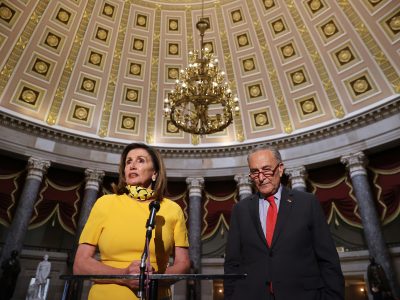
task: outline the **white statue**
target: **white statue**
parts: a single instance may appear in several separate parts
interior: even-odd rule
[[[30,292],[28,289],[28,297],[32,295],[34,300],[35,299],[44,299],[45,295],[45,290],[48,276],[49,276],[51,268],[51,264],[48,260],[49,257],[46,253],[43,258],[44,258],[38,265],[36,271],[35,280],[31,287],[30,288]],[[32,298],[28,298],[28,299],[32,299]]]

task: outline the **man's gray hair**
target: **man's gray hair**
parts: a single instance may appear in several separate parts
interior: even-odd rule
[[[282,158],[280,153],[277,147],[270,145],[257,145],[249,151],[247,158],[248,163],[249,161],[250,155],[258,151],[261,151],[266,150],[272,152],[273,155],[277,162],[280,163],[282,162]]]

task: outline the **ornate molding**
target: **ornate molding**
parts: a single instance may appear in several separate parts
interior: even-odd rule
[[[158,145],[156,146],[165,158],[203,158],[228,157],[246,155],[250,149],[259,144],[271,144],[283,149],[308,144],[308,143],[335,136],[367,125],[400,113],[400,95],[390,101],[359,114],[337,122],[301,133],[269,138],[261,141],[251,141],[247,143],[224,146],[217,146],[191,147],[187,146],[179,147],[178,145],[170,146],[166,146]],[[15,130],[21,131],[39,137],[51,140],[58,143],[62,143],[110,153],[121,153],[126,143],[111,141],[94,136],[85,136],[64,131],[23,119],[9,114],[0,110],[0,125]]]

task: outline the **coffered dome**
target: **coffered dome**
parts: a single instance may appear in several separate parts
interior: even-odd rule
[[[0,91],[1,114],[25,120],[44,127],[101,141],[123,143],[139,141],[166,147],[216,146],[237,145],[286,138],[306,132],[319,132],[328,126],[340,124],[364,113],[396,101],[400,92],[400,2],[380,0],[345,0],[337,1],[315,0],[294,0],[205,1],[203,6],[200,1],[136,1],[102,0],[22,1],[0,1],[0,66],[1,70]],[[206,31],[204,39],[206,45],[217,57],[235,94],[240,98],[240,113],[229,127],[222,132],[206,136],[191,135],[178,130],[163,114],[163,100],[172,89],[180,69],[186,67],[188,51],[200,48],[200,36],[194,25],[202,15],[210,22],[210,29]]]

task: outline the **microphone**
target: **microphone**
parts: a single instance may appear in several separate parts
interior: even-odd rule
[[[157,212],[160,208],[160,204],[158,201],[154,200],[149,205],[150,214],[145,227],[147,228],[146,233],[145,244],[143,252],[141,258],[140,268],[139,284],[139,288],[138,295],[140,299],[144,299],[145,283],[146,278],[145,274],[146,266],[146,261],[148,257],[149,253],[149,249],[148,249],[152,234],[152,230],[154,229],[155,225],[156,214]]]
[[[147,219],[146,227],[149,232],[149,230],[151,231],[155,226],[155,222],[156,214],[160,208],[160,204],[157,200],[153,201],[149,204],[150,215],[148,221]]]

